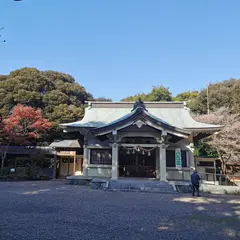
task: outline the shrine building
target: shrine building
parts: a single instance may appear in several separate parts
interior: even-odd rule
[[[136,103],[126,102],[89,102],[82,120],[73,123],[61,124],[65,132],[77,132],[84,136],[84,143],[82,169],[81,175],[88,177],[102,177],[116,179],[126,177],[132,177],[158,179],[163,181],[170,180],[190,180],[190,174],[195,167],[194,154],[194,142],[219,131],[222,127],[218,125],[207,124],[198,122],[193,119],[190,114],[184,103],[180,102],[149,102],[143,103],[140,98]]]

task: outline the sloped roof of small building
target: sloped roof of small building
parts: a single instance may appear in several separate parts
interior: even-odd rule
[[[144,102],[145,106],[149,114],[153,116],[170,125],[180,128],[193,131],[212,130],[220,130],[223,126],[196,122],[191,116],[188,109],[184,105],[184,103],[180,102]],[[61,124],[62,127],[70,127],[97,128],[102,127],[113,122],[128,116],[133,109],[134,103],[132,102],[91,102],[85,110],[85,114],[82,120],[73,123]]]
[[[78,140],[64,140],[60,141],[55,141],[50,144],[49,147],[62,148],[79,148],[81,147]]]

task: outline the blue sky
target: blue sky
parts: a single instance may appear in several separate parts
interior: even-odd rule
[[[0,0],[0,26],[6,27],[1,33],[8,42],[0,44],[0,74],[6,74],[15,69],[23,67],[35,67],[41,70],[55,70],[71,74],[77,81],[96,97],[105,96],[117,101],[127,96],[138,93],[151,91],[152,86],[161,85],[168,87],[174,95],[184,91],[205,88],[207,81],[214,82],[223,80],[232,77],[236,78],[240,77],[239,59],[240,55],[240,1],[236,0],[227,1],[222,0],[106,0],[25,0],[16,3],[12,0]]]

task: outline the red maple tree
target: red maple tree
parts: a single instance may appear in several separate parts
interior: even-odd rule
[[[35,110],[34,108],[26,106],[20,104],[13,108],[12,114],[7,118],[2,120],[0,135],[4,147],[0,149],[1,155],[1,169],[3,168],[6,155],[8,147],[12,143],[20,145],[25,145],[30,143],[34,139],[38,138],[49,129],[50,129],[53,124],[43,117],[40,109]]]

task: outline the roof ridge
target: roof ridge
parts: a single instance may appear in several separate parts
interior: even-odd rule
[[[85,101],[85,103],[96,104],[133,104],[137,102],[133,101],[135,102],[117,101],[110,102],[104,101]],[[151,103],[154,104],[183,104],[186,102],[182,101],[144,101],[144,103],[151,104]]]
[[[88,102],[88,106],[87,108],[126,108],[131,108],[133,109],[136,104],[136,102]],[[184,108],[185,106],[184,102],[145,102],[143,103],[146,109],[151,108]]]

